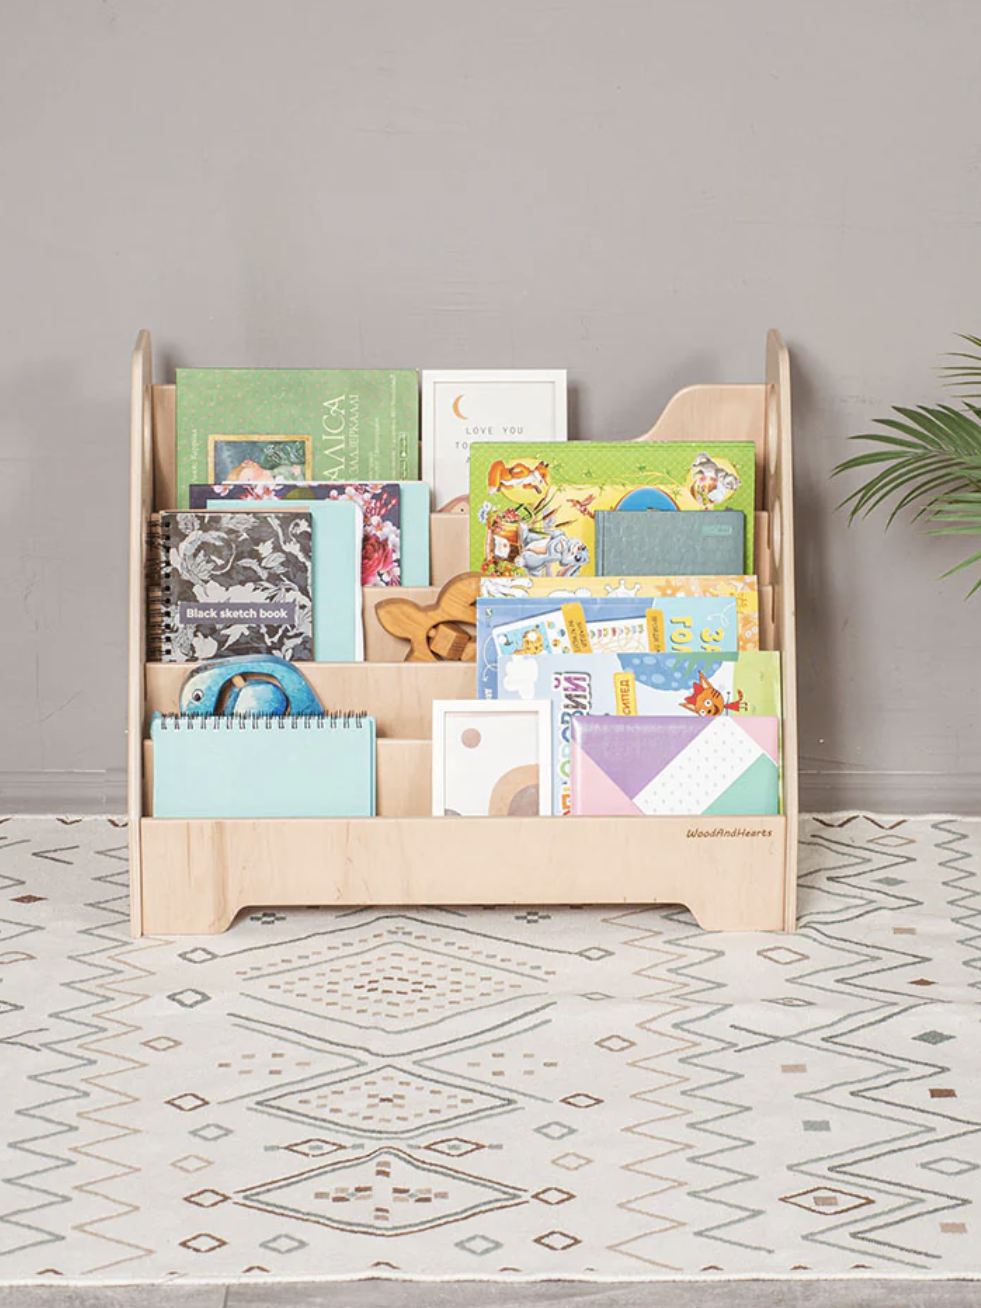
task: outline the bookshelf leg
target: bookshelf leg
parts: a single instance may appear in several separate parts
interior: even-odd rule
[[[701,928],[711,931],[783,931],[788,929],[785,922],[785,869],[778,864],[767,865],[761,861],[757,867],[733,868],[716,879],[701,878],[685,892],[686,905]]]
[[[148,934],[181,935],[186,934],[218,934],[228,929],[240,906],[233,891],[226,859],[215,856],[214,841],[207,832],[183,822],[143,824],[142,847],[143,933]],[[208,848],[197,848],[203,841]]]

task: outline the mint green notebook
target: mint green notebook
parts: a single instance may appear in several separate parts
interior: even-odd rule
[[[362,517],[360,508],[351,500],[340,499],[323,501],[304,501],[304,512],[310,512],[312,524],[312,578],[314,659],[319,662],[340,662],[363,661],[364,655],[361,574]],[[225,512],[242,512],[281,511],[283,501],[248,501],[234,502],[216,499],[208,501],[207,507]]]
[[[430,585],[430,529],[431,493],[428,483],[415,481],[399,482],[401,521],[401,584],[406,587],[422,587]]]
[[[166,716],[155,714],[151,721],[150,736],[153,748],[153,816],[161,818],[360,817],[375,815],[375,718],[362,714],[337,714],[318,717],[248,717]]]

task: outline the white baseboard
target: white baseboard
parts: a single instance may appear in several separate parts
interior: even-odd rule
[[[854,811],[900,814],[940,813],[973,816],[981,815],[981,774],[975,773],[908,772],[862,771],[811,772],[802,770],[799,776],[800,808],[802,812],[820,813]]]
[[[800,811],[822,813],[862,810],[875,813],[951,813],[968,816],[981,815],[981,774],[973,773],[954,775],[938,772],[800,771]],[[123,814],[126,810],[126,777],[123,768],[104,771],[46,771],[0,772],[0,815],[21,814]]]
[[[35,815],[39,814],[68,815],[100,814],[125,815],[127,804],[125,769],[112,769],[104,771],[61,771],[55,770],[12,772],[0,772],[0,815]]]

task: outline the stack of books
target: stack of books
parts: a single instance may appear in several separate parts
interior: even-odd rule
[[[433,705],[433,813],[468,815],[766,814],[780,812],[780,655],[759,649],[759,588],[754,569],[755,445],[747,441],[647,442],[567,441],[565,372],[423,373],[420,422],[420,375],[410,370],[180,369],[177,375],[176,506],[152,515],[147,546],[147,658],[195,665],[219,659],[269,683],[270,656],[289,662],[347,663],[364,659],[362,587],[428,587],[430,511],[469,499],[469,569],[481,579],[476,612],[476,699]],[[152,725],[158,816],[369,815],[374,812],[376,722],[369,702],[354,717],[333,715],[274,731],[263,717],[282,713],[283,698],[270,691],[247,696],[231,731],[221,712],[180,714]]]
[[[759,649],[759,601],[754,559],[755,449],[753,442],[578,442],[557,447],[528,442],[519,445],[486,443],[471,446],[470,566],[481,573],[483,598],[478,601],[478,696],[541,706],[551,722],[550,805],[553,815],[769,814],[780,811],[780,655]]]

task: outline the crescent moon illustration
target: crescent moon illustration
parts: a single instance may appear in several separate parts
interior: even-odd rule
[[[463,397],[462,393],[454,399],[452,406],[453,411],[456,416],[463,421],[467,421],[466,417],[460,410],[459,405]]]

